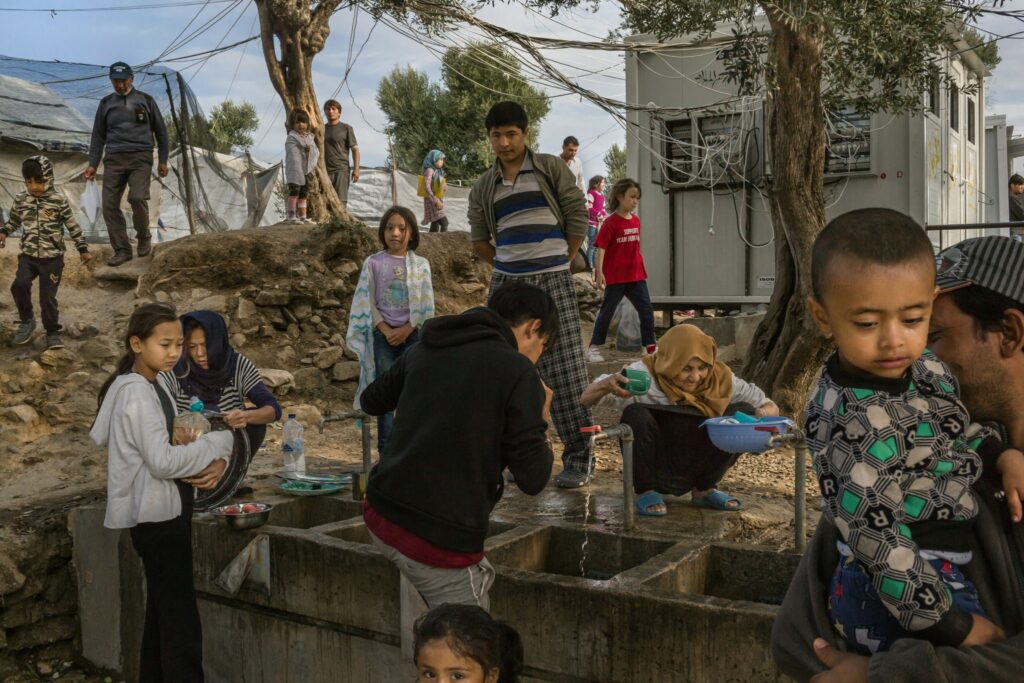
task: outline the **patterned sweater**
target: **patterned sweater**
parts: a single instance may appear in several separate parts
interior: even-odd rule
[[[934,643],[958,645],[970,629],[972,617],[955,606],[948,591],[933,568],[921,556],[920,549],[963,551],[968,549],[966,540],[978,506],[970,487],[981,474],[982,458],[991,466],[1004,448],[993,430],[969,422],[969,415],[959,399],[957,380],[943,363],[926,350],[903,378],[892,380],[844,371],[834,353],[824,367],[815,392],[806,409],[805,431],[824,502],[823,509],[869,574],[885,606],[903,627]]]
[[[46,156],[31,157],[41,165],[46,184],[44,194],[37,198],[25,191],[18,195],[10,212],[8,222],[0,228],[0,232],[9,236],[18,229],[22,229],[21,245],[22,253],[33,258],[50,258],[63,255],[65,250],[63,233],[65,228],[73,239],[79,252],[84,253],[88,251],[88,247],[68,201],[54,186],[53,165]]]

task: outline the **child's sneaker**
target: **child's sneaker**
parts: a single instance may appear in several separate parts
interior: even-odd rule
[[[586,352],[586,361],[592,363],[601,363],[605,361],[605,359],[597,346],[589,346]]]
[[[33,318],[29,320],[20,322],[14,336],[13,343],[17,345],[23,345],[31,341],[36,328],[36,322]]]
[[[60,333],[55,331],[46,333],[46,349],[60,349],[65,347],[61,339]]]

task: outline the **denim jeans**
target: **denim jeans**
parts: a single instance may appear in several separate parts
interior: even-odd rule
[[[418,329],[414,329],[405,342],[398,346],[390,345],[383,333],[374,328],[373,335],[373,344],[375,372],[375,378],[379,377],[389,370],[406,349],[418,341]],[[382,454],[391,432],[394,413],[390,412],[377,417],[378,431],[378,452]]]
[[[594,225],[588,225],[587,231],[586,254],[587,262],[591,269],[595,268],[596,250],[597,248],[595,243],[599,229]]]

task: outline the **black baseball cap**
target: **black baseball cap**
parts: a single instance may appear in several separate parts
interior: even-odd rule
[[[134,75],[131,66],[124,62],[116,62],[110,66],[109,75],[109,80],[126,80]]]
[[[979,286],[1004,296],[1019,303],[1024,303],[1024,243],[1005,236],[986,236],[963,241],[940,252],[937,257],[937,285],[941,294],[970,286]]]

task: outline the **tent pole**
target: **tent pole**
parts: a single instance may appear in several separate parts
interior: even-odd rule
[[[390,134],[388,131],[387,135],[389,154],[391,161],[391,190],[392,206],[397,206],[397,172],[396,163]]]
[[[191,143],[189,133],[190,120],[188,110],[188,101],[186,96],[184,80],[179,72],[177,76],[181,101],[181,117],[182,124],[178,134],[181,141],[181,159],[185,188],[186,212],[191,235],[198,234],[195,219],[190,152]]]

